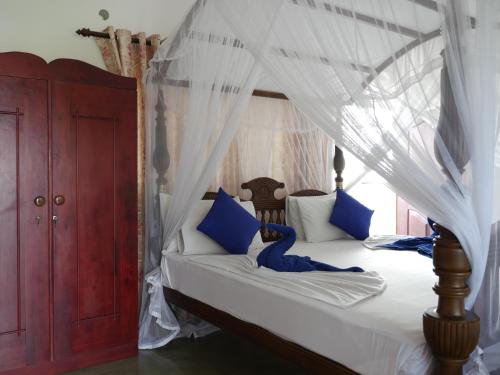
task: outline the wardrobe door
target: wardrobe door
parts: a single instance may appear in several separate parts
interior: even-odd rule
[[[48,206],[46,202],[48,192],[47,135],[47,81],[0,76],[0,371],[32,365],[40,361],[49,359],[49,280]]]
[[[53,161],[53,203],[55,346],[56,360],[73,354],[104,349],[128,344],[137,347],[137,156],[136,95],[135,91],[60,82],[53,82],[53,126],[52,139]]]

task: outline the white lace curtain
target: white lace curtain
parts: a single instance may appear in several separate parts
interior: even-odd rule
[[[252,96],[240,119],[240,126],[222,162],[218,165],[216,173],[208,188],[209,191],[216,191],[221,186],[228,192],[246,199],[250,197],[249,191],[241,190],[241,184],[257,177],[270,176],[285,183],[285,191],[290,193],[303,189],[317,189],[331,192],[333,179],[333,141],[320,129],[311,123],[286,99]],[[171,193],[174,185],[180,158],[180,147],[186,125],[184,115],[187,110],[188,89],[183,88],[176,92],[168,91],[164,97],[166,130],[164,141],[167,146],[171,163],[166,176],[166,189]],[[215,120],[221,125],[223,118]]]
[[[286,94],[298,112],[386,180],[393,190],[418,209],[455,233],[465,250],[474,271],[468,281],[471,291],[466,303],[469,309],[475,306],[482,319],[482,345],[491,348],[498,340],[500,329],[498,322],[498,299],[488,287],[498,272],[496,241],[490,241],[494,195],[495,150],[498,128],[498,104],[497,81],[499,44],[495,42],[499,19],[499,1],[450,0],[425,6],[413,1],[389,0],[199,0],[170,43],[160,47],[148,77],[149,119],[147,185],[147,247],[149,251],[146,267],[149,272],[158,267],[160,250],[173,239],[187,215],[209,186],[241,125],[241,118],[250,101],[252,91],[264,77],[272,81],[276,90]],[[164,114],[164,108],[158,108],[158,98],[168,91],[180,98],[186,88],[188,93],[183,114],[184,127],[172,184],[172,202],[164,218],[159,217],[156,196],[164,181],[157,168],[167,156],[155,142],[160,134],[155,122]],[[151,290],[143,304],[141,328],[141,344],[154,346],[156,330],[159,324],[164,326],[163,336],[175,322],[168,309],[156,310],[148,301],[161,300],[161,283],[158,271],[150,274]],[[442,48],[448,67],[450,87],[458,112],[451,110],[440,116],[441,101],[439,75]],[[149,318],[151,312],[155,313],[156,321]],[[481,288],[486,269],[485,287]],[[370,22],[366,15],[378,21]],[[497,364],[488,362],[491,369]]]
[[[241,184],[257,177],[270,176],[277,180],[285,183],[285,188],[283,192],[291,193],[303,189],[316,189],[328,192],[332,190],[333,174],[333,141],[323,131],[311,123],[287,100],[258,97],[252,96],[248,106],[241,116],[241,124],[220,167],[217,172],[215,180],[210,184],[209,190],[215,191],[220,185],[227,191],[244,199],[250,199],[250,192],[241,190]]]

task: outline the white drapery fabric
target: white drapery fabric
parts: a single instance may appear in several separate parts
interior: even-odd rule
[[[316,189],[328,192],[332,191],[333,173],[333,142],[323,131],[313,124],[287,100],[252,96],[248,106],[242,114],[239,128],[222,163],[219,167],[215,179],[209,186],[209,191],[216,191],[220,185],[232,195],[238,195],[243,199],[250,199],[250,192],[241,189],[241,184],[255,178],[265,176],[271,176],[278,181],[284,182],[286,188],[280,193],[291,193],[304,189]]]
[[[241,184],[257,177],[270,176],[285,183],[285,189],[282,193],[291,193],[304,189],[316,189],[328,192],[332,190],[333,180],[333,141],[323,131],[313,124],[287,100],[256,96],[252,96],[241,117],[240,126],[223,160],[218,166],[215,176],[207,189],[214,192],[221,186],[230,194],[239,196],[243,199],[251,198],[249,192],[241,189]],[[180,158],[180,147],[187,124],[184,119],[188,103],[188,89],[178,89],[176,94],[169,89],[164,97],[166,130],[164,141],[169,152],[170,164],[166,177],[166,186],[173,187]],[[217,118],[217,122],[222,123],[224,118]]]
[[[466,302],[469,309],[480,295],[476,308],[482,319],[482,345],[490,346],[498,342],[498,300],[487,287],[497,271],[498,248],[490,245],[494,176],[495,145],[498,131],[498,105],[497,80],[499,46],[496,40],[499,17],[499,2],[492,0],[477,1],[451,0],[426,8],[413,1],[389,0],[356,1],[338,0],[321,1],[315,0],[200,0],[195,5],[172,41],[159,49],[148,77],[148,113],[147,224],[148,272],[158,266],[160,250],[170,243],[187,215],[208,187],[240,127],[242,115],[250,100],[251,91],[264,79],[273,82],[274,90],[285,93],[300,113],[385,179],[392,189],[415,207],[455,233],[465,250],[473,269],[469,282],[471,292]],[[183,117],[184,127],[172,184],[172,202],[164,218],[160,218],[157,197],[163,181],[155,166],[162,157],[159,152],[157,122],[165,108],[158,109],[159,97],[181,97],[187,89],[187,102]],[[444,46],[451,91],[459,112],[440,114],[441,96],[439,68],[442,64],[441,52]],[[151,320],[147,320],[148,298],[144,298],[141,326],[141,343],[155,342],[149,338]],[[156,319],[168,328],[169,322],[175,322],[166,310]],[[486,281],[481,290],[486,269]]]

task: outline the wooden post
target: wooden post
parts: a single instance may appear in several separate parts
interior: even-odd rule
[[[423,317],[423,329],[426,340],[438,362],[437,374],[448,375],[462,375],[462,365],[468,360],[469,355],[477,345],[479,339],[480,319],[473,313],[464,309],[464,299],[470,293],[466,281],[471,272],[471,268],[466,256],[457,239],[450,231],[435,223],[434,228],[440,234],[434,241],[433,257],[434,271],[439,278],[433,289],[438,296],[438,306],[426,310]]]
[[[470,291],[466,281],[471,273],[471,266],[462,247],[453,233],[438,224],[434,224],[434,229],[440,234],[434,239],[433,252],[434,273],[440,278],[433,289],[438,296],[438,307],[428,308],[423,315],[423,329],[426,340],[438,362],[436,374],[449,375],[461,375],[463,365],[476,346],[479,340],[480,321],[478,316],[469,311],[465,310],[464,300]],[[469,156],[454,99],[446,65],[444,61],[441,77],[441,109],[436,138],[440,137],[459,171],[463,172]],[[440,154],[437,142],[435,142],[435,150],[436,158],[443,168],[443,173],[449,176],[448,170]]]
[[[334,169],[336,173],[336,179],[335,177],[336,187],[338,189],[343,189],[343,179],[342,174],[345,167],[345,162],[343,152],[341,149],[336,146],[335,145],[334,164]]]
[[[152,157],[152,164],[158,175],[157,182],[160,192],[166,192],[167,177],[166,176],[168,168],[170,164],[170,159],[166,142],[166,121],[164,112],[165,112],[166,107],[163,93],[160,88],[158,92],[157,102],[155,106],[156,113],[155,136],[156,142]]]

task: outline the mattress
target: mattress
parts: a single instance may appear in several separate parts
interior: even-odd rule
[[[346,309],[338,308],[317,300],[298,295],[288,290],[277,288],[255,280],[249,280],[244,275],[197,263],[197,256],[184,256],[174,252],[165,252],[162,261],[163,284],[186,295],[224,311],[239,319],[255,324],[277,335],[342,364],[355,371],[364,374],[426,374],[432,372],[432,357],[426,345],[422,330],[422,315],[425,309],[436,304],[437,298],[431,289],[437,279],[432,270],[432,260],[414,252],[383,250],[372,250],[364,247],[362,242],[354,240],[337,240],[320,243],[297,242],[288,252],[289,254],[306,255],[313,259],[340,267],[359,266],[368,271],[377,271],[385,280],[388,286],[382,294],[363,301]],[[213,257],[225,257],[231,255],[213,255]]]

